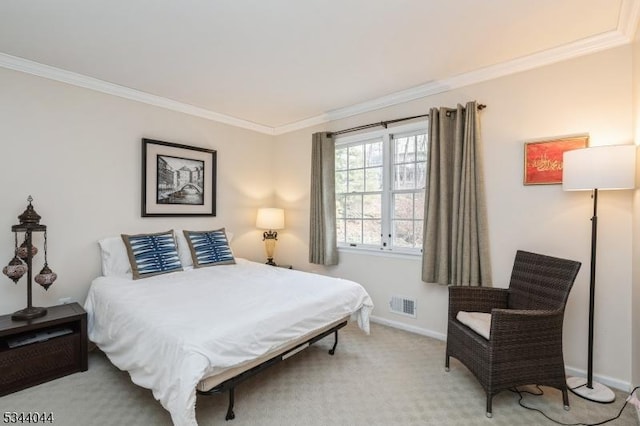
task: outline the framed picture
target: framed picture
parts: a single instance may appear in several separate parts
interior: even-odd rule
[[[216,151],[208,149],[149,139],[142,139],[142,217],[161,216],[216,216]]]
[[[589,138],[588,135],[583,135],[545,140],[525,143],[524,148],[524,185],[557,184],[562,183],[563,169],[563,153],[566,151],[587,147]]]

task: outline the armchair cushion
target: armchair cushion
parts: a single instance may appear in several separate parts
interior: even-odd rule
[[[491,320],[491,314],[482,312],[473,312],[459,311],[457,314],[456,319],[489,341],[490,336]]]

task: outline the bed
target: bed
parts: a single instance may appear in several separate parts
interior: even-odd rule
[[[337,345],[338,330],[352,317],[365,333],[369,333],[369,315],[373,307],[370,297],[361,285],[351,281],[265,265],[236,258],[235,263],[202,268],[190,268],[137,280],[123,274],[98,277],[92,282],[85,305],[88,315],[89,338],[104,352],[116,367],[129,372],[133,383],[152,390],[154,396],[170,414],[174,425],[197,425],[195,414],[196,392],[209,393],[229,391],[229,407],[226,419],[233,418],[233,391],[236,385],[248,376],[299,351],[320,338],[334,333]]]

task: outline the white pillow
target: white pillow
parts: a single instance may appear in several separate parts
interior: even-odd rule
[[[102,272],[103,276],[109,276],[132,277],[132,272],[125,244],[120,236],[116,237],[109,237],[99,241],[101,252]]]
[[[176,229],[174,232],[177,244],[178,250],[178,255],[182,264],[183,268],[193,266],[193,261],[190,248],[187,240],[184,234],[183,230]],[[225,231],[228,243],[230,244],[234,234],[230,232],[225,229]]]
[[[178,251],[178,255],[182,264],[183,268],[193,266],[193,261],[191,255],[190,249],[187,241],[182,230],[176,229],[174,232],[177,244]]]

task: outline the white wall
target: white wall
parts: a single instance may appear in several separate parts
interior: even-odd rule
[[[341,262],[337,267],[324,268],[308,264],[310,135],[315,131],[336,130],[378,121],[425,113],[433,106],[449,106],[475,100],[488,106],[481,114],[493,274],[496,286],[507,287],[515,250],[524,249],[583,261],[583,266],[570,296],[565,318],[565,362],[572,368],[586,370],[587,343],[591,200],[587,192],[564,193],[559,185],[523,186],[523,146],[526,141],[553,136],[590,133],[592,145],[632,143],[631,46],[626,46],[482,83],[381,110],[276,137],[276,150],[279,167],[275,175],[276,194],[287,213],[287,230],[282,231],[276,260],[293,264],[296,268],[349,278],[364,284],[376,303],[374,315],[384,320],[397,322],[435,336],[446,335],[447,289],[438,285],[423,283],[420,279],[420,261],[346,253],[341,253]],[[594,363],[595,374],[620,387],[626,387],[631,379],[631,295],[632,197],[630,192],[601,192],[599,207],[598,275]],[[417,298],[418,317],[414,319],[395,315],[388,311],[388,300],[393,293]]]
[[[632,262],[633,266],[632,297],[632,350],[631,354],[632,364],[632,384],[634,387],[640,385],[640,150],[637,151],[637,170],[636,189],[634,193],[633,216],[633,258]],[[632,46],[633,50],[633,109],[634,131],[635,141],[636,145],[640,145],[640,30],[638,30]]]
[[[13,234],[10,229],[27,205],[26,196],[33,195],[35,209],[42,217],[41,222],[48,226],[49,265],[59,276],[47,292],[34,282],[33,294],[34,306],[56,305],[59,298],[70,297],[83,303],[91,280],[100,274],[98,240],[103,237],[128,233],[166,230],[171,228],[201,230],[225,226],[236,234],[232,246],[238,255],[258,260],[264,257],[259,231],[254,228],[256,209],[273,201],[273,182],[271,176],[272,143],[273,137],[33,76],[0,68],[0,183],[0,258],[5,266],[13,256]],[[141,141],[143,137],[209,148],[217,150],[218,172],[217,216],[200,218],[140,218]],[[11,313],[26,306],[26,276],[16,285],[4,275],[0,275],[0,313]],[[41,253],[34,261],[35,274],[42,268],[43,259]],[[42,236],[36,235],[36,244],[42,250]]]

